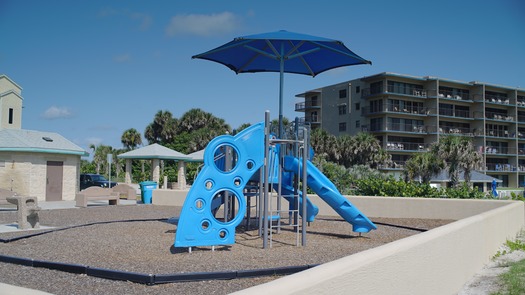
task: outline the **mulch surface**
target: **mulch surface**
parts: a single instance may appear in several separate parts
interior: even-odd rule
[[[341,218],[329,216],[319,216],[307,228],[307,243],[305,247],[300,246],[301,236],[288,227],[283,227],[280,233],[272,234],[271,248],[263,249],[263,242],[255,228],[246,229],[239,227],[234,245],[215,247],[214,251],[209,247],[194,247],[190,254],[186,248],[173,248],[176,226],[166,220],[180,214],[181,207],[145,205],[131,206],[96,206],[78,209],[48,210],[40,211],[40,224],[66,230],[53,231],[40,235],[7,243],[0,243],[0,254],[33,259],[84,265],[92,267],[151,274],[170,274],[262,269],[267,268],[323,264],[365,250],[376,247],[452,222],[451,220],[401,219],[371,218],[379,229],[362,235],[352,232],[352,226]],[[276,279],[276,276],[241,279],[170,283],[150,286],[126,281],[118,281],[40,268],[27,267],[0,262],[0,282],[59,294],[226,294]],[[0,224],[7,224],[16,221],[16,211],[0,211]],[[5,240],[38,232],[37,231],[24,232],[0,233],[0,239]]]

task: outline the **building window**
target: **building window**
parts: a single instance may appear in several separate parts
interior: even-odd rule
[[[371,95],[378,94],[383,92],[383,82],[381,81],[377,81],[379,82],[375,82],[371,84],[370,85],[370,93]]]
[[[342,132],[346,131],[346,122],[341,122],[343,123],[339,123],[339,131]]]
[[[360,110],[360,103],[355,103],[355,107],[356,111]]]
[[[355,125],[356,128],[359,128],[360,126],[360,120],[356,120]]]
[[[338,107],[339,115],[345,115],[347,112],[347,105],[345,104],[340,105]]]
[[[414,84],[392,81],[389,80],[387,83],[388,91],[394,93],[409,95],[414,95],[421,96],[421,94],[423,90],[423,86]],[[422,95],[425,96],[427,95]]]
[[[356,93],[360,93],[360,86],[356,86],[355,89],[356,89]]]
[[[347,96],[347,90],[345,89],[341,89],[343,90],[339,90],[339,98],[346,98]]]
[[[9,108],[9,116],[8,121],[9,119],[8,123],[10,124],[13,124],[13,108]]]
[[[312,96],[311,99],[311,106],[318,106],[318,97],[316,96]]]

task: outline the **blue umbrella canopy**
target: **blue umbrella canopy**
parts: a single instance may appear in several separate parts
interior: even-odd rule
[[[228,43],[206,52],[192,57],[221,63],[237,73],[274,72],[282,72],[309,75],[314,77],[322,72],[339,67],[362,64],[371,64],[371,62],[360,57],[345,46],[341,41],[281,30],[281,31],[239,37]]]
[[[341,41],[281,30],[280,31],[239,37],[223,45],[192,57],[217,62],[226,66],[236,73],[275,72],[280,72],[279,113],[279,130],[281,131],[282,123],[283,73],[291,73],[315,76],[325,71],[339,67],[363,64],[371,64],[371,62],[360,57],[345,46]]]

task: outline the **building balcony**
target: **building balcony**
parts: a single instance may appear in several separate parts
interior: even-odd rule
[[[441,100],[459,101],[472,102],[471,95],[468,93],[461,93],[459,94],[456,92],[444,90],[440,90],[436,92],[436,90],[432,90],[430,93],[434,94],[431,96],[436,96]]]
[[[470,111],[464,110],[459,110],[447,109],[441,108],[439,111],[439,115],[442,116],[457,118],[466,119],[472,119],[472,116]]]
[[[511,106],[510,100],[508,97],[501,95],[486,95],[476,94],[472,97],[474,97],[474,101],[479,102],[485,102],[485,104],[494,105],[498,105]]]
[[[430,144],[421,143],[403,142],[387,142],[386,146],[386,150],[389,151],[404,151],[408,152],[423,151],[427,151],[430,146]]]
[[[486,146],[484,149],[484,154],[487,155],[516,155],[517,149],[512,147],[496,146]]]
[[[427,130],[429,134],[453,135],[464,136],[469,136],[469,137],[473,136],[480,135],[478,130],[476,129],[448,126],[439,126],[441,127],[433,126],[429,126]]]
[[[368,105],[362,109],[362,115],[365,116],[381,114],[390,113],[397,113],[409,115],[423,116],[428,115],[435,114],[435,109],[432,109],[424,107],[410,107],[402,108],[398,106],[392,105],[387,105],[382,109],[372,109],[372,111]]]
[[[378,95],[387,94],[399,95],[409,97],[418,98],[422,98],[424,99],[428,97],[427,89],[419,88],[409,88],[411,87],[404,88],[400,88],[391,86],[387,86],[387,91],[378,90],[374,90],[369,88],[362,89],[362,98],[370,97]]]
[[[374,132],[394,132],[398,133],[421,134],[426,134],[426,127],[422,125],[416,125],[392,123],[389,123],[385,125],[387,126],[379,125],[367,125],[363,126],[363,131]]]
[[[513,123],[515,118],[514,116],[509,116],[503,113],[490,112],[476,111],[473,114],[474,119],[479,120],[484,120],[501,122],[506,123]]]
[[[403,170],[405,165],[405,162],[407,161],[394,161],[390,163],[383,165],[379,165],[379,167],[377,167],[381,170]]]
[[[487,127],[485,135],[487,137],[506,138],[515,138],[516,134],[514,133],[509,133],[509,131],[508,130],[494,129],[488,129]]]
[[[486,120],[496,121],[501,122],[514,122],[514,116],[508,116],[508,115],[503,113],[489,112],[485,112],[484,116]],[[483,115],[481,114],[476,114],[478,118]],[[478,112],[476,113],[481,113],[479,112]]]
[[[302,124],[309,124],[307,123],[314,124],[321,124],[321,120],[319,116],[306,116],[308,117],[303,117],[299,118],[299,123]]]
[[[490,172],[511,172],[516,171],[516,166],[510,164],[502,163],[487,163],[485,166],[485,171]]]
[[[320,109],[321,107],[318,102],[302,102],[300,103],[296,103],[295,106],[295,111],[298,112],[303,112],[307,110],[316,109]]]

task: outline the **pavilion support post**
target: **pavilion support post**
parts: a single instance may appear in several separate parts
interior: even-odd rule
[[[178,164],[178,173],[177,177],[178,183],[178,187],[181,191],[182,190],[186,189],[186,163],[183,161],[179,161]]]
[[[158,159],[153,159],[152,168],[152,180],[158,183],[159,185],[160,175],[160,160]]]
[[[125,168],[125,183],[127,184],[131,184],[132,182],[132,160],[130,159],[126,159]]]

